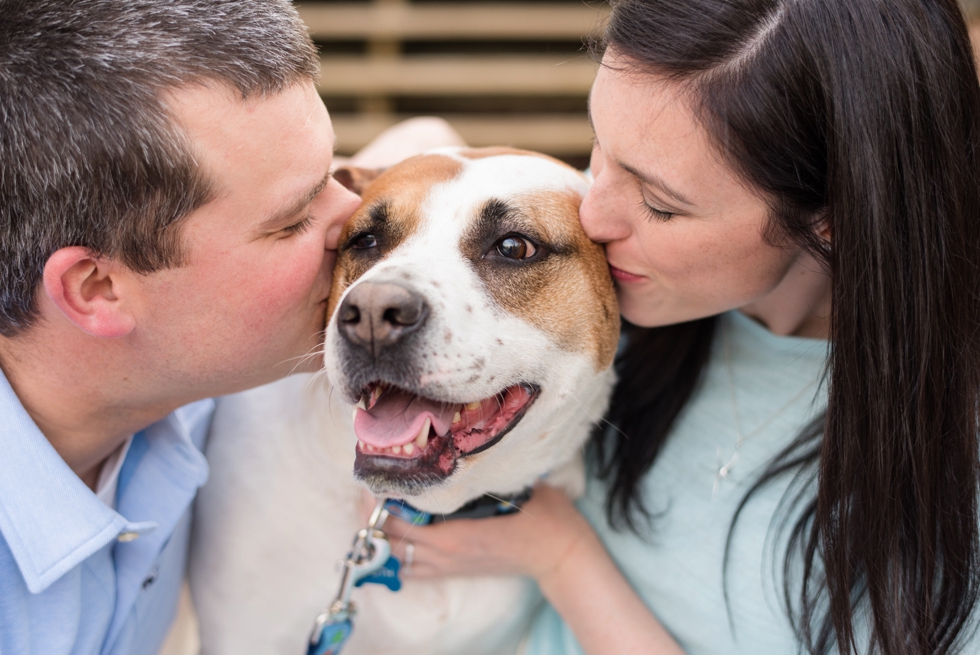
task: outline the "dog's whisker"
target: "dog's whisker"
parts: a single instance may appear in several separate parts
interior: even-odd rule
[[[301,355],[283,360],[280,364],[285,364],[291,362],[296,362],[290,371],[289,376],[295,373],[297,369],[308,361],[318,356],[322,356],[326,353],[321,339],[318,344],[302,355]]]
[[[597,419],[592,419],[590,422],[595,425],[600,425],[604,424],[607,426],[612,428],[626,439],[630,438],[620,428],[606,418],[604,413]],[[582,400],[579,395],[573,392],[568,395],[583,409],[585,408],[585,404]]]
[[[512,504],[511,502],[501,498],[488,492],[484,494],[499,502],[514,508],[518,511],[526,514],[532,519],[536,520],[533,514],[529,512],[524,508],[520,506]]]

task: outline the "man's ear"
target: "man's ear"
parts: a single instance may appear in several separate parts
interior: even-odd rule
[[[333,174],[334,178],[342,185],[359,196],[363,195],[363,191],[369,186],[371,182],[381,174],[385,169],[383,168],[370,169],[351,166],[342,166],[335,170]]]
[[[95,256],[86,248],[74,246],[60,249],[51,255],[45,265],[43,273],[43,284],[45,292],[52,302],[71,322],[84,331],[94,336],[111,338],[125,336],[135,328],[135,318],[127,312],[119,296],[121,275],[128,270],[112,260]]]

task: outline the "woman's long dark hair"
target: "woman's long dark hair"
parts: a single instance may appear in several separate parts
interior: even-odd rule
[[[793,447],[777,458],[760,484],[810,467],[816,478],[795,524],[785,568],[803,576],[801,596],[789,607],[804,647],[811,652],[877,652],[891,655],[953,652],[977,604],[980,581],[978,416],[980,393],[980,88],[964,21],[954,0],[615,0],[605,41],[637,71],[670,77],[687,88],[694,111],[734,170],[771,199],[770,237],[794,241],[824,260],[832,278],[828,406],[823,423],[799,435]],[[610,481],[609,520],[629,524],[645,512],[638,489],[679,413],[692,394],[707,360],[715,323],[708,319],[684,325],[644,330],[631,328],[610,416],[620,435],[596,439],[602,475]],[[860,607],[870,610],[870,644],[856,644],[854,613]],[[822,224],[830,225],[830,248],[815,233]],[[794,557],[803,558],[803,567],[789,566]]]

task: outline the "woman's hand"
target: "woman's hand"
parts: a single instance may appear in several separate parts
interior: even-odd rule
[[[419,528],[393,518],[389,519],[384,528],[391,541],[395,555],[403,562],[411,561],[405,572],[408,577],[426,578],[459,575],[497,575],[516,574],[528,576],[542,582],[555,574],[569,555],[586,543],[599,544],[598,540],[590,526],[562,491],[547,485],[539,485],[531,498],[516,514],[476,520],[461,519]],[[406,559],[408,549],[412,551],[411,559]]]
[[[392,543],[394,553],[404,562],[411,551],[406,576],[414,578],[431,578],[448,576],[521,574],[534,578],[544,595],[573,631],[581,646],[590,655],[676,655],[684,653],[623,577],[591,527],[564,493],[548,485],[540,485],[520,512],[512,515],[476,520],[457,520],[424,527],[412,526],[391,517],[384,528]]]

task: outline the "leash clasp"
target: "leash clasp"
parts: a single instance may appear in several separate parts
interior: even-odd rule
[[[356,613],[356,607],[350,599],[353,591],[358,582],[378,571],[391,557],[391,544],[381,529],[388,515],[383,500],[377,503],[366,528],[360,530],[355,537],[350,551],[344,561],[344,568],[338,594],[327,610],[318,615],[309,642],[307,655],[337,655],[351,634],[353,627],[352,620]]]

